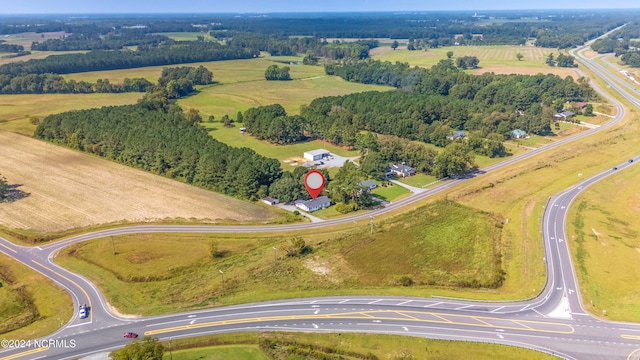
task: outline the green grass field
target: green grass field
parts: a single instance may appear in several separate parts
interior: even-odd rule
[[[637,220],[640,216],[640,166],[635,165],[608,178],[591,187],[577,199],[568,216],[568,234],[571,239],[570,246],[582,291],[583,301],[587,309],[597,316],[605,316],[611,320],[640,322],[640,292],[637,286],[640,281],[640,268],[637,266],[640,260],[640,225]]]
[[[301,257],[284,256],[292,234],[219,235],[213,234],[145,234],[115,237],[116,256],[109,238],[99,239],[68,247],[56,258],[60,264],[89,278],[101,289],[110,303],[126,314],[158,314],[207,307],[272,299],[330,294],[397,294],[425,296],[431,293],[448,294],[459,291],[473,297],[496,297],[492,291],[462,291],[461,284],[492,284],[501,265],[496,261],[500,246],[500,233],[495,216],[449,202],[438,202],[389,220],[376,220],[376,233],[370,235],[369,220],[344,226],[339,230],[323,230],[308,234],[301,234],[314,253]],[[402,275],[410,277],[416,286],[404,287],[397,283]],[[212,241],[219,256],[211,258],[210,251]],[[219,269],[225,271],[223,293]],[[273,246],[278,249],[274,268]]]
[[[418,174],[416,175],[404,178],[398,178],[397,180],[405,184],[416,187],[421,187],[426,185],[432,183],[438,179],[435,176],[423,174]]]
[[[177,41],[196,41],[198,38],[198,36],[203,36],[206,41],[218,41],[215,38],[210,36],[208,32],[163,32],[159,33],[153,33],[153,35],[163,35]]]
[[[531,350],[503,345],[456,341],[434,340],[408,336],[349,333],[318,333],[253,332],[243,333],[223,334],[186,339],[172,340],[172,348],[185,350],[171,351],[175,360],[187,359],[228,360],[261,360],[269,358],[258,348],[259,342],[267,340],[279,345],[278,348],[284,349],[287,344],[294,344],[300,349],[314,348],[319,349],[333,349],[345,359],[354,360],[362,359],[368,354],[372,354],[378,359],[428,359],[449,360],[469,358],[470,354],[476,360],[510,359],[529,360],[557,359],[555,357]],[[168,343],[164,341],[165,351],[165,360],[169,359]],[[285,357],[292,360],[302,359],[305,357]],[[226,357],[219,357],[222,353]]]
[[[411,194],[411,192],[405,188],[398,185],[392,184],[389,186],[379,186],[371,191],[374,196],[386,201],[390,202],[401,199]]]
[[[287,145],[280,145],[272,144],[267,141],[259,140],[248,134],[241,134],[238,129],[243,126],[239,123],[235,127],[225,128],[220,122],[210,123],[206,123],[201,124],[208,129],[211,136],[216,139],[231,146],[238,147],[247,147],[252,149],[264,156],[277,159],[281,161],[293,157],[297,157],[302,158],[305,151],[323,148],[335,154],[346,157],[352,157],[359,156],[359,152],[342,148],[320,140],[316,140]],[[283,163],[283,169],[293,168],[290,163]]]
[[[94,108],[104,106],[115,106],[135,103],[142,95],[141,93],[124,93],[120,94],[35,94],[13,95],[0,95],[0,130],[10,131],[32,136],[36,126],[30,123],[29,118],[33,116],[40,117],[67,111]]]
[[[48,278],[0,253],[0,315],[0,332],[5,338],[14,339],[32,339],[47,335],[59,328],[71,318],[74,307],[70,297],[66,291],[56,285]]]

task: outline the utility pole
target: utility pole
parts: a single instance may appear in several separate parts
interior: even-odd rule
[[[111,235],[111,240],[113,251],[113,255],[116,255],[116,253],[114,241],[114,237],[112,236]]]
[[[372,235],[373,233],[374,221],[374,217],[372,216],[370,216],[370,231]]]
[[[274,270],[275,272],[277,261],[277,249],[274,245],[274,247],[272,247],[274,251]]]
[[[354,225],[353,239],[354,243],[356,241],[356,237],[357,223],[356,221],[353,221]]]
[[[219,270],[219,271],[221,275],[221,287],[222,291],[220,292],[224,293],[224,272],[221,270]]]

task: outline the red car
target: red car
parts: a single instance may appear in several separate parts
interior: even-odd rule
[[[124,333],[123,337],[126,338],[137,338],[138,336],[138,334],[131,332],[128,332]]]

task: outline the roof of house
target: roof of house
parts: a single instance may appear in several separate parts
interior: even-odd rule
[[[415,171],[415,169],[411,167],[404,164],[392,164],[391,166],[391,170],[393,170],[403,172],[408,172]]]
[[[520,129],[515,129],[510,132],[510,133],[514,135],[515,136],[521,136],[526,135],[526,132]]]
[[[573,116],[576,114],[570,111],[564,111],[560,113],[563,114],[565,116]]]
[[[320,196],[315,199],[307,200],[296,200],[295,202],[296,206],[298,204],[305,204],[309,209],[313,208],[318,205],[322,205],[328,203],[330,203],[330,199],[326,196]]]
[[[277,199],[270,197],[265,197],[260,200],[271,202],[278,202],[278,199]]]
[[[580,108],[586,107],[585,106],[589,103],[585,102],[576,102],[576,106],[578,106]]]
[[[322,155],[330,153],[330,151],[323,149],[315,149],[317,150],[306,151],[305,154],[316,155]]]
[[[377,186],[377,183],[373,181],[369,180],[366,180],[366,181],[361,182],[357,185],[368,187],[368,188]]]

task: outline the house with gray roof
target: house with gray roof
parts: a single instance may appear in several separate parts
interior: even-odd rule
[[[315,199],[309,200],[296,200],[294,203],[296,207],[301,209],[307,212],[313,212],[330,206],[331,204],[330,199],[326,196],[320,196]]]

